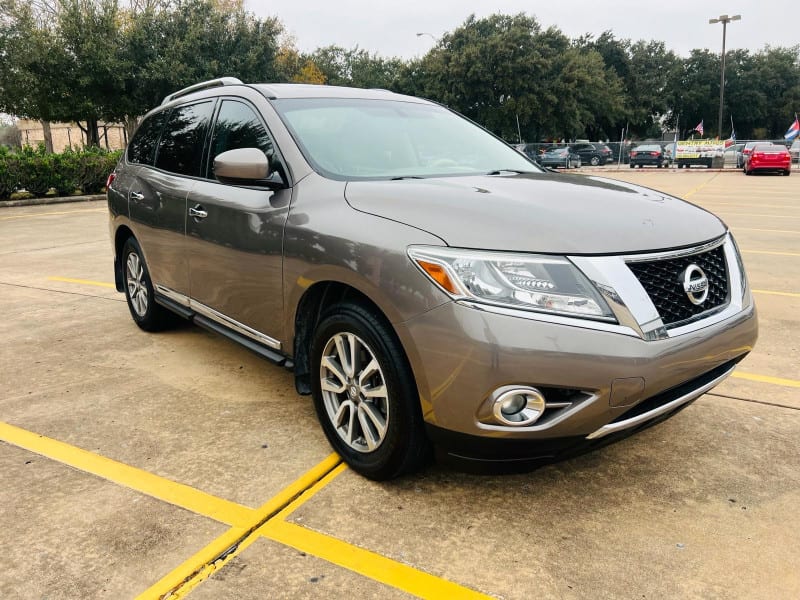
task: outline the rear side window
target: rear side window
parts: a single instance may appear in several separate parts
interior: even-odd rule
[[[155,151],[166,117],[166,112],[159,112],[149,117],[142,122],[129,144],[127,152],[127,157],[130,162],[148,165],[153,165]]]
[[[221,105],[214,128],[211,144],[210,158],[209,162],[211,167],[214,158],[225,151],[243,148],[259,148],[268,156],[273,155],[274,149],[272,141],[267,130],[254,110],[246,104],[235,100],[224,100]]]
[[[200,176],[204,143],[213,108],[213,102],[209,101],[178,107],[172,110],[168,119],[161,138],[156,159],[155,167],[181,175]]]

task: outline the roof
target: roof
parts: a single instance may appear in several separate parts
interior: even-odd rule
[[[426,103],[424,99],[404,95],[381,89],[367,89],[347,87],[309,84],[264,83],[250,85],[259,90],[270,98],[278,99],[283,98],[349,98],[399,100]]]

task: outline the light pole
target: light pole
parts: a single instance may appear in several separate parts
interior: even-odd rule
[[[723,39],[722,44],[721,67],[720,94],[718,128],[718,134],[720,141],[722,138],[722,125],[723,111],[724,95],[725,73],[726,51],[726,32],[727,24],[733,21],[741,20],[741,15],[728,16],[726,13],[714,19],[709,19],[709,24],[723,23]]]

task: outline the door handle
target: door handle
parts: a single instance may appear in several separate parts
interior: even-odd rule
[[[134,200],[139,201],[144,200],[144,194],[137,192],[132,192],[134,191],[130,192],[130,198]]]
[[[196,219],[205,219],[208,215],[207,211],[204,210],[202,206],[198,204],[195,207],[189,208],[188,215]]]

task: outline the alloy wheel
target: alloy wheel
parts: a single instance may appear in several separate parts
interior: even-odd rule
[[[384,375],[372,349],[359,337],[351,333],[338,333],[329,339],[324,348],[320,365],[320,378],[323,401],[327,415],[340,438],[352,449],[364,453],[375,451],[385,439],[389,420],[388,392]]]
[[[144,267],[139,257],[134,251],[128,254],[126,262],[126,282],[128,293],[133,309],[139,317],[145,317],[148,306],[148,297],[147,288],[144,279]]]

